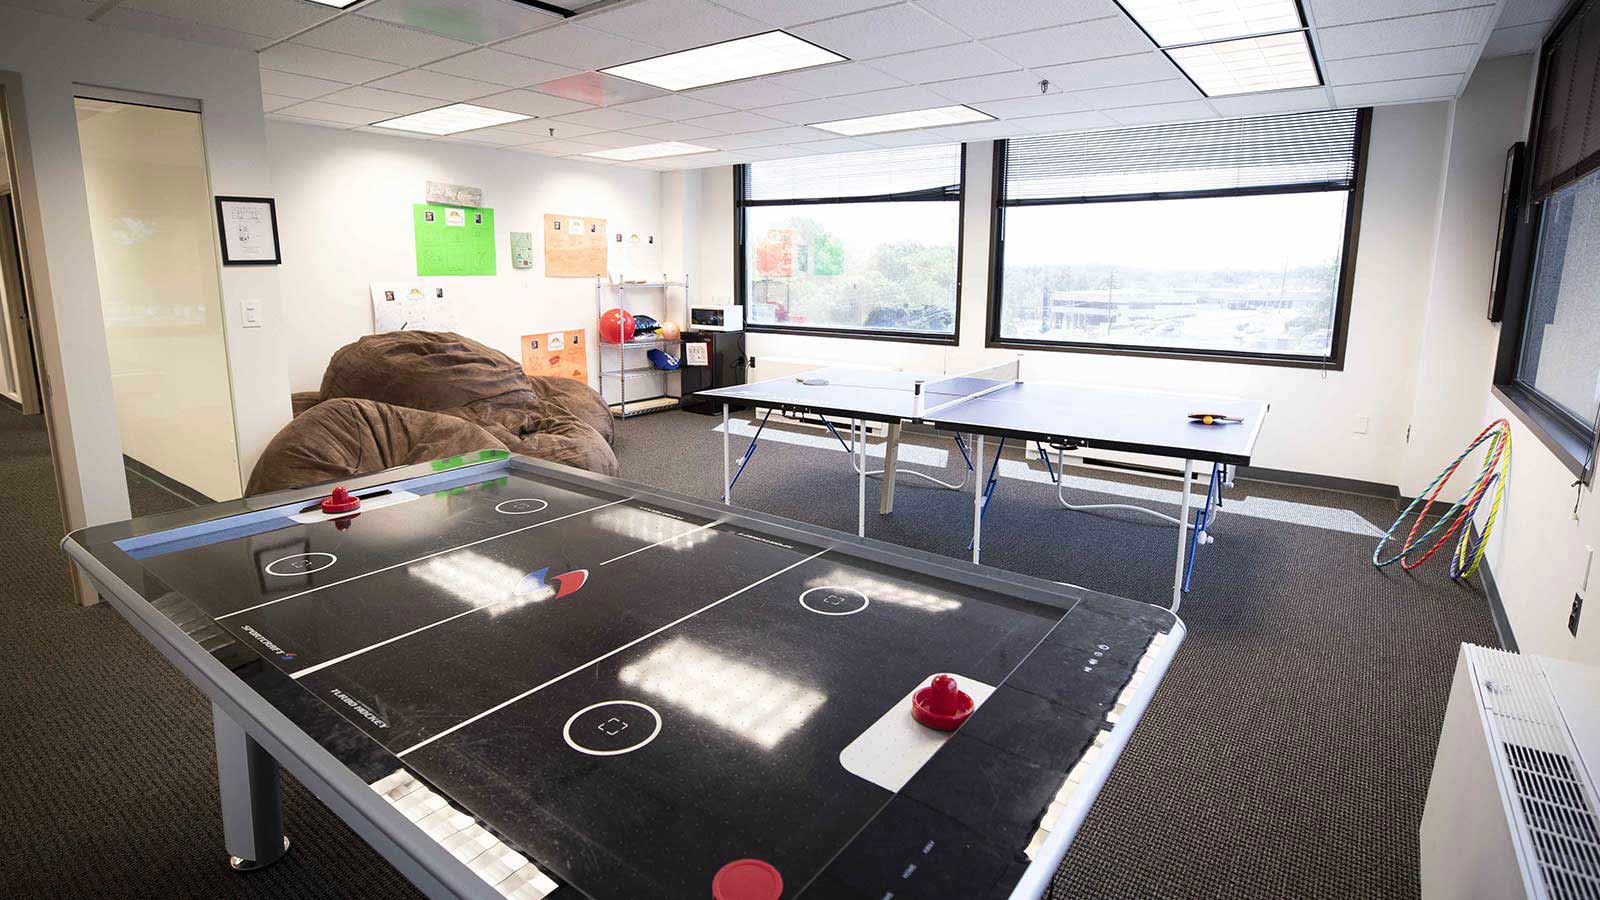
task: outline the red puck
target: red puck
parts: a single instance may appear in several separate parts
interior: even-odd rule
[[[324,513],[333,514],[339,514],[351,512],[359,508],[361,504],[360,499],[350,494],[346,488],[340,486],[334,488],[332,494],[321,502],[321,508]]]
[[[928,727],[945,731],[953,731],[970,716],[975,707],[973,699],[965,692],[960,690],[954,678],[944,673],[935,677],[930,686],[919,689],[912,696],[912,713],[915,720]]]
[[[728,863],[717,872],[712,883],[713,900],[779,900],[783,890],[783,880],[777,869],[767,862],[758,859],[746,858]]]

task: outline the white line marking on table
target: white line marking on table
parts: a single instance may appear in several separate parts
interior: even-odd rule
[[[220,620],[293,599],[373,575],[460,550],[581,515],[627,502],[636,498],[629,496],[615,501],[543,521],[502,533],[370,571],[357,574],[353,576],[283,597],[261,603],[215,617]]]
[[[497,601],[469,609],[435,622],[424,625],[412,630],[389,638],[371,645],[322,662],[290,674],[292,678],[297,679],[387,645],[465,616],[502,603],[507,601]]]
[[[774,578],[825,554],[829,550],[825,549],[782,568],[711,603],[589,661],[569,670],[417,743],[397,753],[396,757],[403,757],[457,731],[590,667],[621,653]]]
[[[648,550],[677,539],[721,524],[727,520],[720,519],[680,533],[667,538],[622,554],[602,562],[598,566],[604,566],[643,551]]]

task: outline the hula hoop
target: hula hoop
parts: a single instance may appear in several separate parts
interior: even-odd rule
[[[1485,553],[1488,538],[1493,529],[1502,506],[1511,457],[1511,436],[1509,422],[1503,418],[1491,422],[1428,486],[1426,490],[1409,504],[1385,533],[1374,549],[1372,561],[1379,569],[1397,562],[1408,571],[1421,565],[1459,533],[1450,561],[1450,577],[1467,578],[1476,573]],[[1419,534],[1423,521],[1445,487],[1467,458],[1479,448],[1486,446],[1485,456],[1477,474],[1460,497],[1446,509],[1437,522]],[[1469,524],[1492,486],[1495,493],[1481,534],[1474,538]],[[1414,513],[1416,517],[1397,553],[1383,557],[1384,547],[1396,539],[1396,532]],[[1431,540],[1431,545],[1414,560],[1412,554]]]

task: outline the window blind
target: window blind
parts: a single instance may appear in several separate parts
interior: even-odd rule
[[[1064,201],[1262,188],[1350,187],[1355,179],[1358,153],[1359,110],[1332,111],[1018,138],[1007,141],[1005,202]]]
[[[959,197],[961,181],[961,148],[959,144],[864,151],[752,163],[744,166],[745,198],[752,202],[779,202],[817,200],[844,200],[879,197],[898,197],[906,199]]]
[[[1600,0],[1588,0],[1572,12],[1547,39],[1542,52],[1541,97],[1538,120],[1535,124],[1534,200],[1541,200],[1554,190],[1600,168]]]

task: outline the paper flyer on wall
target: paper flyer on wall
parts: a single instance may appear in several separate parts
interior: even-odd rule
[[[459,331],[459,321],[449,288],[412,281],[408,282],[373,282],[370,287],[373,310],[373,332],[378,333],[402,330]]]

